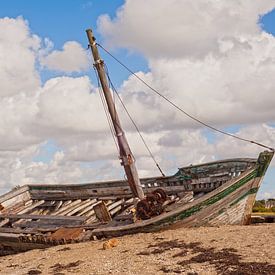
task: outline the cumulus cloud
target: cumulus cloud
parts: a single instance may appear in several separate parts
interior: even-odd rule
[[[128,0],[117,12],[116,16],[112,18],[108,15],[102,15],[98,21],[98,28],[103,36],[108,47],[115,48],[123,47],[131,51],[142,53],[148,59],[149,73],[138,72],[139,76],[186,111],[207,123],[220,128],[235,125],[244,125],[237,134],[248,139],[255,139],[274,148],[274,127],[267,124],[274,125],[275,118],[273,94],[275,87],[274,77],[275,71],[275,37],[262,30],[259,23],[260,17],[275,8],[274,1],[249,1],[245,0],[233,1],[180,1],[144,1]],[[256,157],[261,149],[256,146],[240,142],[228,137],[218,136],[214,142],[208,142],[204,133],[199,131],[200,125],[181,114],[155,95],[135,78],[131,76],[121,87],[122,98],[146,135],[153,132],[157,138],[158,149],[153,152],[160,158],[163,167],[168,170],[181,164],[200,162],[227,157],[240,157],[245,156]],[[146,166],[141,170],[146,174]],[[184,144],[190,145],[185,149]],[[147,163],[143,155],[142,159]]]
[[[0,97],[12,96],[21,93],[31,93],[39,87],[40,83],[40,79],[39,75],[35,69],[36,53],[40,46],[40,40],[38,36],[31,34],[28,24],[23,18],[19,17],[15,19],[5,17],[7,18],[0,18],[0,91]]]
[[[72,41],[68,41],[63,45],[63,49],[59,51],[55,50],[51,52],[47,55],[41,57],[41,64],[47,67],[48,69],[58,71],[69,73],[74,72],[80,72],[87,69],[89,64],[87,54],[85,50],[78,42]]]
[[[74,132],[78,134],[82,132],[86,133],[99,132],[107,129],[106,123],[101,123],[104,118],[104,114],[99,95],[91,84],[89,79],[86,75],[82,77],[75,78],[65,77],[59,77],[48,80],[42,88],[37,104],[38,110],[36,122],[41,131],[46,128],[46,132],[50,131],[52,135],[56,134],[58,137],[61,133],[65,134]]]
[[[0,19],[0,32],[1,36],[0,43],[0,79],[0,171],[1,175],[0,188],[5,191],[12,186],[27,183],[87,181],[90,177],[98,175],[101,170],[106,170],[106,163],[97,166],[97,171],[81,166],[81,162],[69,154],[80,141],[87,142],[91,137],[95,139],[100,135],[103,140],[108,128],[99,96],[87,76],[79,77],[60,77],[49,79],[43,86],[40,81],[36,63],[44,57],[53,49],[53,44],[49,39],[45,39],[43,44],[41,38],[32,34],[27,21],[20,17],[15,19],[8,18]],[[49,162],[34,161],[34,157],[38,159],[40,150],[49,139],[53,139],[60,149]],[[79,48],[79,44],[70,42],[65,50]],[[77,49],[74,58],[81,61]],[[94,153],[88,160],[92,162],[96,157]],[[105,176],[114,174],[111,168]],[[75,60],[75,69],[78,64]]]
[[[272,1],[250,1],[246,0],[226,1],[169,1],[169,6],[167,1],[130,1],[125,2],[115,18],[104,16],[99,19],[99,29],[109,45],[135,50],[144,54],[148,61],[149,69],[147,73],[141,71],[136,73],[187,111],[205,121],[220,127],[241,124],[240,129],[236,134],[265,143],[274,147],[274,97],[272,93],[275,87],[274,77],[275,47],[274,37],[262,31],[258,23],[259,16],[272,9]],[[98,93],[88,77],[83,72],[87,67],[87,56],[82,47],[76,42],[70,41],[64,44],[63,50],[57,51],[49,39],[42,39],[32,34],[26,21],[22,18],[12,19],[0,19],[1,28],[0,53],[0,76],[1,80],[0,101],[0,188],[8,188],[18,184],[31,183],[84,182],[123,177],[123,172],[117,158],[118,154],[110,134]],[[261,148],[219,135],[213,141],[200,126],[178,113],[161,99],[153,94],[133,77],[128,77],[119,89],[120,95],[142,131],[144,137],[160,165],[167,174],[176,172],[177,167],[231,157],[256,157]],[[123,125],[127,132],[128,139],[137,161],[137,165],[141,176],[160,175],[118,102],[117,103]],[[35,62],[40,62],[49,69],[66,72],[82,72],[80,77],[55,77],[41,84]],[[41,150],[49,139],[54,141],[57,149],[52,154],[52,158],[45,160],[41,157]],[[15,50],[18,59],[11,56]]]
[[[274,107],[275,103],[273,93],[275,86],[275,37],[262,31],[259,24],[260,16],[275,7],[274,1],[224,1],[207,1],[152,1],[139,1],[129,0],[118,11],[116,17],[112,19],[106,14],[98,19],[98,26],[106,41],[110,46],[123,47],[144,53],[148,60],[150,70],[147,74],[140,71],[138,75],[189,113],[205,121],[221,127],[234,124],[259,123],[275,121]],[[153,129],[160,128],[197,127],[197,124],[181,116],[164,102],[156,97],[135,78],[131,77],[124,84],[122,88],[124,97],[137,118],[146,117],[144,128]],[[158,109],[157,113],[151,110]]]
[[[266,1],[256,0],[252,2],[248,0],[222,1],[218,2],[214,0],[205,2],[204,0],[192,1],[193,0],[182,1],[172,0],[174,1],[156,0],[149,1],[143,0],[127,0],[123,6],[118,10],[115,18],[111,19],[109,15],[102,15],[98,20],[99,29],[110,45],[121,47],[122,46],[143,52],[148,56],[156,56],[160,57],[164,56],[179,57],[202,57],[210,52],[214,52],[219,50],[219,44],[221,39],[231,39],[235,37],[248,37],[260,33],[260,28],[258,24],[259,16],[268,12],[274,7],[274,0],[268,0]]]

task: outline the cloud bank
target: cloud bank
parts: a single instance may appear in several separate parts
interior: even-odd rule
[[[250,139],[254,139],[274,147],[275,141],[275,114],[274,109],[275,101],[272,93],[275,87],[275,38],[261,29],[258,18],[274,8],[274,1],[250,1],[246,0],[232,1],[168,1],[132,1],[126,1],[113,19],[103,14],[98,21],[98,28],[109,47],[123,48],[141,53],[148,59],[149,72],[136,72],[144,79],[187,111],[208,123],[218,127],[226,127],[237,126],[237,134]],[[116,150],[111,137],[96,87],[85,73],[89,64],[86,53],[80,44],[74,41],[65,42],[62,50],[56,50],[50,40],[41,38],[31,32],[27,21],[20,18],[0,18],[0,174],[0,188],[6,190],[18,184],[31,183],[82,182],[123,177]],[[230,157],[255,157],[262,149],[217,134],[213,139],[209,132],[180,114],[153,94],[133,77],[129,77],[119,89],[120,95],[140,127],[145,138],[164,171],[173,173],[180,166]],[[122,116],[122,121],[134,153],[141,176],[158,175],[158,172],[121,108],[117,106]],[[61,76],[50,79],[44,83],[40,80],[41,68],[61,72],[67,75],[77,71],[81,77]],[[51,153],[49,148],[49,140],[54,142],[56,149]],[[43,158],[43,149],[49,156]]]

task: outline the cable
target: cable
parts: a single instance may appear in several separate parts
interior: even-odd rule
[[[101,45],[97,43],[98,46],[100,47],[109,55],[115,60],[129,72],[133,75],[152,91],[161,97],[170,104],[178,110],[185,115],[198,123],[203,125],[208,128],[212,130],[231,137],[234,138],[263,147],[268,149],[272,151],[275,149],[255,141],[246,139],[241,137],[224,131],[216,128],[206,123],[191,115],[178,106],[173,102],[165,96],[163,95],[147,83],[140,77],[134,72],[124,64]]]
[[[162,176],[165,177],[165,175],[157,162],[150,149],[146,142],[137,125],[130,114],[127,108],[123,102],[120,96],[114,86],[111,80],[109,75],[108,70],[106,70],[106,74],[109,82],[111,86],[113,91],[114,91],[122,105],[129,118],[134,126],[144,144],[149,154],[155,163]]]
[[[111,82],[110,80],[108,68],[106,64],[104,62],[104,69],[108,78],[109,82],[108,85],[109,83],[109,90],[111,87]],[[116,107],[115,97],[114,90],[113,91],[113,99],[114,105],[115,115],[114,124],[117,120],[117,116]],[[117,125],[116,123],[116,125],[120,127],[120,125]],[[123,130],[121,129],[120,129],[121,131]]]
[[[102,93],[101,86],[98,75],[97,74],[96,70],[94,67],[96,77],[97,79],[99,92],[102,103],[104,110],[105,114],[107,118],[108,123],[110,131],[114,141],[115,145],[117,149],[118,153],[120,153],[119,147],[116,140],[115,135],[115,131],[111,122],[111,119],[108,111],[107,110],[106,102]]]

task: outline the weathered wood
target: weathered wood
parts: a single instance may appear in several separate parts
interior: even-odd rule
[[[99,201],[96,205],[95,204],[93,208],[96,215],[96,216],[100,222],[107,222],[112,220],[111,216],[104,202],[102,200],[100,203]]]
[[[69,203],[63,205],[63,207],[62,207],[53,214],[57,215],[64,215],[65,211],[67,211],[67,210],[72,208],[76,205],[81,202],[81,199],[77,199],[79,200],[72,201]]]
[[[46,201],[43,200],[33,203],[30,205],[26,207],[22,210],[17,213],[18,214],[25,214],[32,210],[33,209],[45,203],[45,202]]]
[[[15,215],[17,214],[0,214],[0,219],[10,219],[17,220],[21,219],[40,220],[72,220],[85,221],[85,217],[73,216],[65,216],[47,215],[35,215],[21,214]]]
[[[110,211],[114,208],[115,208],[120,205],[124,203],[123,202],[126,200],[122,199],[117,201],[116,201],[111,204],[108,206],[108,210]]]
[[[89,199],[84,201],[77,207],[76,207],[65,215],[69,216],[74,215],[76,213],[84,209],[88,206],[92,204],[97,202],[97,200],[95,199],[91,200]]]
[[[2,242],[6,241],[19,242],[19,238],[18,240],[19,235],[14,233],[0,233],[0,243],[4,243]]]
[[[26,206],[25,204],[26,202],[22,200],[23,201],[20,201],[12,205],[11,205],[8,207],[2,209],[1,213],[5,214],[6,213],[16,213],[21,210],[25,208]]]
[[[232,179],[225,182],[218,182],[229,175],[222,166],[220,173],[218,166],[212,167],[211,176],[214,180],[208,183],[210,173],[207,167],[203,166],[199,166],[200,170],[198,171],[192,167],[187,168],[195,175],[192,184],[186,185],[186,181],[179,178],[183,175],[177,175],[177,180],[172,176],[163,183],[166,187],[174,192],[170,197],[174,201],[180,197],[185,197],[177,190],[184,190],[181,192],[186,192],[186,186],[194,188],[195,197],[194,201],[181,205],[181,201],[174,203],[175,207],[169,212],[165,212],[160,215],[144,221],[135,222],[131,219],[122,216],[126,214],[124,207],[128,208],[128,212],[133,206],[130,200],[123,202],[124,197],[119,199],[115,196],[105,196],[110,200],[106,202],[106,206],[110,209],[109,214],[114,216],[114,220],[105,225],[96,223],[86,224],[97,220],[93,209],[92,197],[86,201],[82,201],[76,204],[74,209],[66,209],[66,215],[85,215],[84,220],[75,220],[76,216],[57,216],[60,220],[55,220],[55,216],[50,219],[43,215],[32,215],[28,214],[11,216],[7,215],[0,215],[0,224],[4,222],[5,226],[2,233],[0,228],[0,243],[6,245],[15,245],[23,243],[32,245],[32,242],[43,242],[43,237],[49,232],[53,232],[61,227],[72,228],[83,228],[92,231],[86,236],[88,239],[92,236],[116,236],[141,232],[149,232],[159,230],[166,228],[175,228],[183,226],[188,226],[231,224],[239,224],[243,223],[250,208],[265,171],[272,157],[273,153],[263,152],[263,158],[260,156],[256,166],[252,167],[252,162],[247,166],[247,170],[240,174],[234,172],[242,169],[230,164],[226,169],[230,166],[235,169],[230,177]],[[32,214],[40,208],[44,212],[53,213],[52,199],[48,199],[45,204],[32,209]],[[148,190],[158,188],[161,181],[160,178],[158,183],[147,181]],[[207,190],[216,189],[198,198],[197,194],[206,188]],[[84,191],[75,187],[71,189],[69,187],[63,194],[65,194],[69,189],[71,193]],[[52,246],[63,242],[63,239],[56,241],[49,242]],[[72,203],[63,198],[64,202],[63,207],[69,206]],[[18,226],[22,226],[22,228],[10,228],[11,225]],[[55,190],[51,187],[51,193],[54,194]],[[25,208],[32,207],[28,203]],[[217,161],[214,165],[220,165]],[[20,224],[16,224],[16,221],[20,221]],[[45,242],[49,241],[46,237]],[[67,218],[73,218],[73,221]],[[205,170],[209,175],[205,174]],[[195,178],[196,174],[199,178]],[[93,199],[98,200],[98,197]],[[117,213],[122,213],[117,216]]]
[[[8,218],[3,219],[5,220],[0,221],[0,227],[4,226],[8,224],[10,223],[8,222],[10,222]]]
[[[59,211],[57,210],[60,209],[62,207],[63,203],[63,201],[62,200],[58,201],[57,201],[54,208],[53,212]]]
[[[5,233],[22,234],[35,234],[40,233],[40,231],[32,228],[26,228],[22,229],[22,228],[0,227],[0,233]]]
[[[42,220],[43,221],[31,221],[21,222],[21,223],[14,226],[14,228],[57,228],[71,226],[78,226],[82,224],[83,222],[84,221],[74,220],[55,220],[51,221],[47,220],[46,222]]]
[[[29,190],[29,186],[27,185],[17,188],[15,188],[9,192],[5,194],[0,196],[0,201],[1,205],[5,208],[15,204],[16,202],[25,201],[29,200],[30,198]]]
[[[66,207],[66,209],[62,209],[62,207],[59,212],[58,210],[58,215],[62,215],[66,216],[69,212],[75,209],[75,207],[79,207],[77,206],[82,205],[83,201],[80,199],[78,200],[77,200],[73,202]]]
[[[84,215],[86,216],[88,212],[93,211],[93,207],[97,202],[97,200],[95,199],[93,200],[92,200],[90,204],[83,209],[78,215],[78,216],[82,216]]]
[[[114,208],[111,208],[113,209],[109,211],[110,215],[113,216],[122,209],[122,205],[119,205]]]
[[[84,200],[89,199],[93,199],[97,198],[103,200],[110,199],[114,200],[120,198],[131,198],[131,192],[129,188],[125,187],[121,188],[122,187],[114,187],[110,188],[97,188],[97,194],[94,193],[93,190],[86,189],[85,191],[81,189],[64,193],[60,196],[59,192],[55,193],[53,191],[49,192],[45,191],[33,191],[31,195],[33,199],[42,200],[69,200],[80,199]],[[202,191],[210,191],[216,188],[215,186],[210,187],[202,186],[199,188],[195,185],[188,185],[190,188],[184,185],[176,185],[181,183],[176,181],[170,184],[176,184],[173,186],[160,186],[168,195],[186,191],[190,189],[191,192],[195,187],[197,191],[201,190]],[[150,187],[144,188],[145,194],[150,193],[160,187]],[[58,211],[63,211],[63,206]]]

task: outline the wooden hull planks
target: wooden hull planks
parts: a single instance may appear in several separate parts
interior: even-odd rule
[[[120,228],[110,227],[95,229],[94,233],[105,237],[142,232],[149,232],[186,226],[187,227],[207,225],[236,224],[246,224],[251,213],[255,197],[266,170],[273,156],[273,152],[263,152],[259,157],[256,166],[240,176],[228,182],[215,190],[196,200],[184,206],[146,221],[143,221],[139,224],[133,224],[125,226],[121,226]]]

